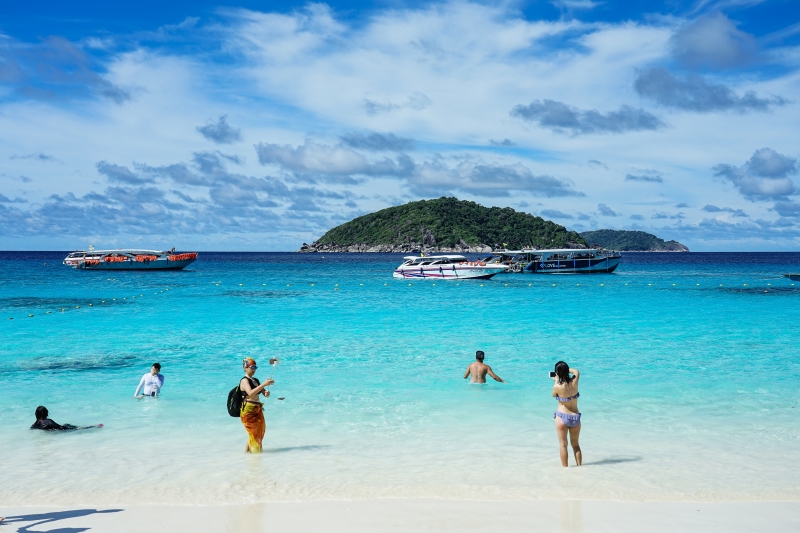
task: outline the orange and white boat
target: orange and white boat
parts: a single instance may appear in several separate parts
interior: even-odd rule
[[[63,260],[63,264],[77,269],[94,270],[181,270],[196,260],[198,256],[197,252],[156,251],[152,250],[127,249],[109,250],[95,250],[91,249],[87,251],[78,251],[71,253]]]

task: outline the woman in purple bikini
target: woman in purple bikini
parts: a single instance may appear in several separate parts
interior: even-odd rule
[[[560,457],[562,466],[568,467],[568,437],[574,452],[576,462],[579,467],[582,463],[582,453],[579,445],[580,423],[581,414],[578,410],[579,386],[579,370],[570,368],[564,361],[559,361],[555,366],[555,372],[550,374],[555,383],[552,390],[552,395],[558,402],[558,407],[554,414],[555,424],[560,446]]]

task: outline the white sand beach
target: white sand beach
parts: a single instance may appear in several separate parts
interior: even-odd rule
[[[95,509],[89,506],[78,506],[71,508],[34,507],[0,508],[6,520],[0,524],[0,532],[35,531],[87,531],[124,533],[146,531],[191,531],[195,533],[317,532],[348,533],[385,531],[390,532],[528,532],[533,531],[545,533],[640,532],[718,533],[769,531],[775,533],[800,531],[800,502],[737,502],[715,503],[670,502],[560,501],[487,501],[419,500],[398,500],[278,502],[243,505],[213,506],[177,506],[171,505],[121,506]]]

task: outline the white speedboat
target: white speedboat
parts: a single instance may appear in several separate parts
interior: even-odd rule
[[[181,270],[196,260],[198,256],[197,252],[179,253],[173,251],[162,251],[131,249],[105,250],[95,250],[91,249],[87,251],[79,251],[71,253],[63,260],[63,264],[77,269],[94,270]]]
[[[505,272],[508,266],[495,264],[489,265],[481,261],[469,261],[466,257],[459,255],[441,255],[425,257],[407,256],[402,264],[394,270],[393,277],[400,279],[416,278],[423,279],[427,278],[442,279],[489,279],[498,273]]]

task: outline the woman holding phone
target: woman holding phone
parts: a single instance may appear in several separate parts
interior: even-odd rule
[[[262,384],[254,375],[257,369],[257,364],[254,359],[249,357],[243,359],[243,367],[245,375],[240,381],[239,387],[243,398],[240,414],[240,418],[248,434],[248,443],[245,449],[245,453],[262,453],[262,444],[266,429],[266,425],[263,410],[263,405],[260,400],[259,396],[269,397],[270,393],[266,388],[274,383],[274,379],[269,379]]]
[[[568,439],[573,449],[576,462],[579,467],[582,463],[582,455],[579,443],[581,413],[578,410],[578,402],[579,394],[578,390],[580,372],[576,369],[571,368],[565,362],[559,361],[555,366],[555,372],[551,372],[550,376],[554,381],[552,395],[558,402],[558,407],[554,414],[555,424],[560,446],[560,457],[562,466],[568,467]]]

